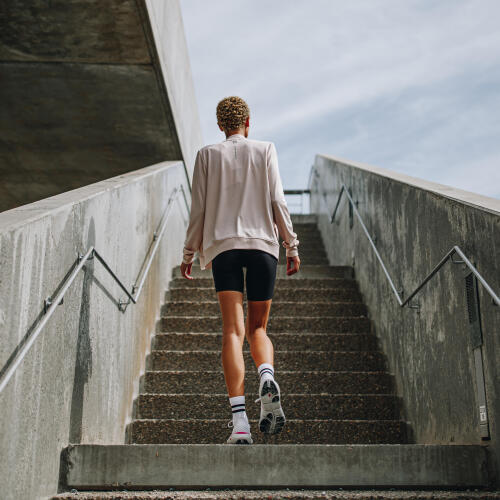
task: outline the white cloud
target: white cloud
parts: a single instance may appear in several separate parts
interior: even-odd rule
[[[497,0],[450,0],[442,1],[359,0],[355,2],[332,0],[285,1],[245,0],[181,0],[204,136],[207,143],[218,142],[224,138],[216,125],[215,106],[226,95],[242,95],[251,107],[251,136],[276,141],[285,187],[304,187],[314,155],[320,152],[366,162],[500,198],[500,183],[491,183],[500,155],[500,123],[496,116],[500,102],[494,90],[500,83],[500,31],[497,27],[500,5]]]

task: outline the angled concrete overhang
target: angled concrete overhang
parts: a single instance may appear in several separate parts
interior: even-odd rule
[[[178,0],[113,0],[103,3],[96,0],[73,0],[50,2],[21,0],[0,5],[0,134],[0,211],[12,208],[165,160],[184,160],[189,178],[197,149],[203,144],[180,8]]]

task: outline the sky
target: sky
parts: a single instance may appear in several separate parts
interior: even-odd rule
[[[226,139],[216,124],[215,107],[222,98],[232,95],[243,97],[250,107],[249,138],[273,141],[277,148],[280,172],[285,189],[306,188],[315,154],[325,154],[384,168],[500,199],[500,0],[272,0],[180,0],[203,136],[204,144],[212,144]]]

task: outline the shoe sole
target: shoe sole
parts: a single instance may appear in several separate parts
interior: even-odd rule
[[[237,444],[246,445],[253,444],[253,441],[251,437],[247,437],[249,438],[239,438],[233,441],[231,441],[231,438],[228,439],[227,444]]]
[[[266,380],[263,385],[260,396],[261,400],[261,418],[259,422],[259,427],[260,431],[266,434],[277,434],[281,432],[286,421],[284,413],[281,406],[280,390],[278,384],[272,380]]]

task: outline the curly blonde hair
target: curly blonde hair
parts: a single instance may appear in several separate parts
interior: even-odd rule
[[[225,132],[233,131],[245,125],[246,120],[250,115],[250,111],[248,105],[242,98],[235,96],[231,96],[223,99],[218,103],[216,111],[217,120],[218,124],[222,127]]]

